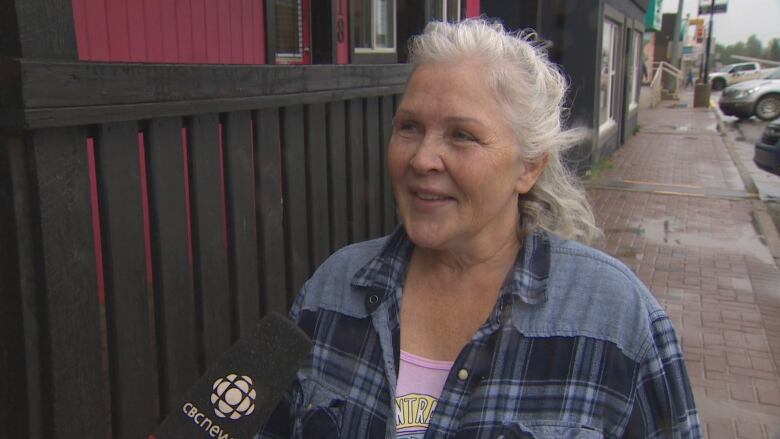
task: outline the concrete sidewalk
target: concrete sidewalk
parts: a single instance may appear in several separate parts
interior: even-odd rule
[[[711,109],[692,109],[692,95],[684,94],[678,103],[663,102],[658,108],[640,110],[640,131],[615,153],[604,171],[587,182],[588,191],[594,205],[598,223],[607,236],[595,245],[622,260],[638,274],[670,314],[680,337],[706,436],[710,438],[780,438],[780,270],[754,224],[762,205],[750,185],[745,185],[729,151],[729,144],[717,130],[718,119]]]

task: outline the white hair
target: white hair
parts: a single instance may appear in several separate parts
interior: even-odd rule
[[[432,22],[427,25],[423,34],[413,37],[409,44],[409,57],[414,69],[424,64],[438,62],[454,62],[477,59],[483,62],[487,81],[515,133],[524,163],[537,163],[548,156],[547,163],[534,187],[526,195],[519,197],[519,207],[522,219],[521,232],[525,234],[538,227],[567,238],[588,242],[601,235],[585,193],[578,179],[562,163],[561,154],[586,137],[587,129],[564,129],[564,120],[569,111],[564,106],[567,83],[566,78],[550,60],[533,31],[507,32],[500,23],[478,18],[464,20],[458,23]]]

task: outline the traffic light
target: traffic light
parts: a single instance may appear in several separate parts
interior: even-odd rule
[[[688,22],[689,25],[695,25],[695,39],[697,43],[703,43],[705,35],[704,28],[704,19],[700,18],[690,19]]]

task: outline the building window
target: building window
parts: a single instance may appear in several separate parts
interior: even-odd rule
[[[600,88],[599,93],[600,97],[599,112],[599,117],[600,129],[607,127],[615,122],[615,111],[614,98],[616,85],[618,28],[617,24],[605,19],[603,29],[601,57]]]
[[[396,29],[395,0],[357,0],[354,5],[355,17],[354,34],[355,52],[395,52],[395,33]]]
[[[436,12],[437,16],[443,20],[449,22],[456,22],[460,21],[461,9],[461,0],[440,0],[437,4],[438,9]]]
[[[641,50],[642,34],[639,32],[633,31],[629,31],[629,58],[628,81],[629,107],[630,111],[637,107],[638,103],[638,93],[640,77],[639,72],[640,72],[639,55]]]
[[[304,7],[303,0],[275,0],[276,50],[276,59],[277,63],[298,63],[303,62],[304,57],[303,12]]]

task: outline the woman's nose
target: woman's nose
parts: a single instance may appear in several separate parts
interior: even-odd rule
[[[432,172],[441,172],[444,168],[444,164],[442,158],[442,148],[441,137],[430,133],[426,133],[411,159],[410,164],[414,171],[420,174],[424,174]]]

